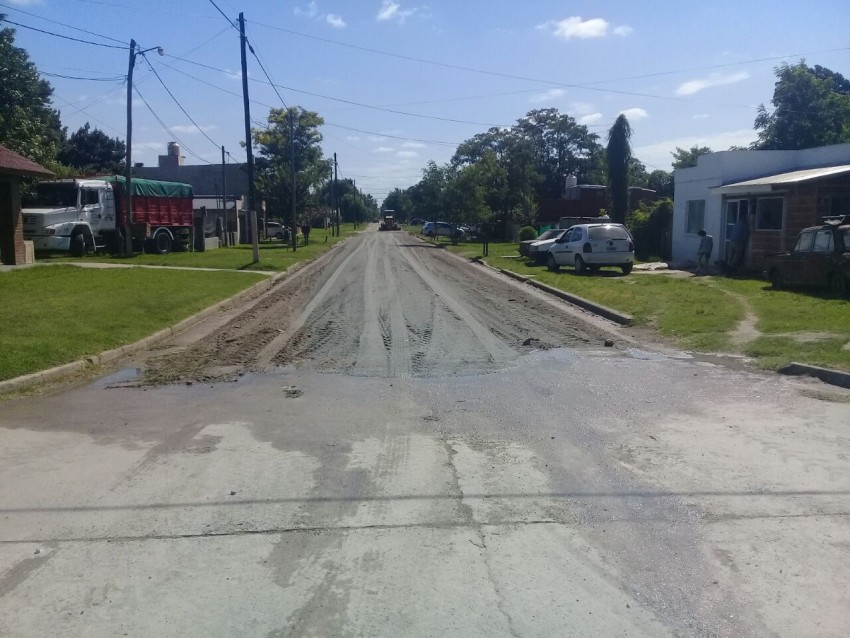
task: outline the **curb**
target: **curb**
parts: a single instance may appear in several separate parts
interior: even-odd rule
[[[547,293],[558,297],[572,304],[582,308],[618,324],[626,326],[631,325],[633,318],[632,316],[615,310],[570,293],[564,291],[506,269],[499,268],[498,271],[516,280],[527,284]]]
[[[259,296],[280,281],[293,275],[303,268],[328,254],[336,248],[346,243],[348,238],[332,246],[329,250],[315,258],[297,263],[286,271],[274,273],[267,273],[267,278],[232,296],[216,303],[175,324],[135,342],[93,355],[86,355],[75,361],[0,382],[0,393],[12,390],[35,383],[55,380],[95,365],[103,365],[116,361],[122,357],[148,348],[177,334],[230,305],[241,303],[251,298]]]
[[[809,376],[817,378],[826,383],[845,388],[850,389],[850,373],[811,365],[793,362],[777,371],[782,374],[796,376]]]

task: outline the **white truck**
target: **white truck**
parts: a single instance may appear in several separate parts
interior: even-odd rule
[[[101,249],[117,251],[120,245],[119,229],[123,228],[126,206],[123,177],[109,177],[89,179],[73,179],[39,182],[34,193],[24,196],[22,212],[24,239],[33,241],[36,251],[69,251],[77,257]],[[167,254],[176,245],[188,245],[193,227],[193,195],[191,185],[140,179],[133,179],[133,212],[131,218],[131,229],[135,250]]]

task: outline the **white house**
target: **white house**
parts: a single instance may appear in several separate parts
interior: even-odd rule
[[[740,216],[746,216],[751,230],[745,264],[750,269],[760,269],[764,255],[792,249],[797,233],[803,228],[820,223],[824,216],[850,214],[850,143],[793,151],[722,151],[700,156],[695,167],[675,170],[674,214],[672,234],[673,262],[679,264],[695,262],[699,239],[697,232],[703,227],[714,239],[714,251],[711,257],[712,262],[723,261],[728,253],[728,235]]]

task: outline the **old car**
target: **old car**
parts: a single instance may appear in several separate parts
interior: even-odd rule
[[[828,287],[833,294],[844,295],[850,291],[850,214],[841,217],[825,218],[824,224],[803,229],[799,234],[793,250],[787,252],[766,256],[765,261],[765,274],[775,288],[795,286]]]
[[[556,238],[559,234],[563,232],[563,229],[559,229],[550,229],[543,232],[534,239],[519,241],[519,252],[521,256],[529,256],[530,247],[534,242],[543,241]]]
[[[634,242],[632,236],[622,224],[606,223],[598,224],[581,224],[572,226],[549,247],[545,265],[553,272],[565,265],[573,266],[577,275],[598,271],[601,266],[618,266],[626,276],[632,271],[634,260]]]

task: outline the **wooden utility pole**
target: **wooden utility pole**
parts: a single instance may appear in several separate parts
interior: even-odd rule
[[[227,211],[227,188],[226,169],[225,148],[222,144],[221,148],[222,158],[222,214],[223,218],[222,229],[222,242],[224,246],[228,245]]]
[[[289,109],[290,137],[290,151],[291,173],[291,218],[292,232],[291,243],[293,252],[297,250],[297,241],[296,194],[296,184],[295,145],[295,133],[294,114],[295,106]]]
[[[127,78],[127,122],[125,171],[125,195],[124,200],[125,204],[124,235],[124,242],[120,252],[127,257],[132,256],[133,251],[131,226],[132,208],[132,105],[133,75],[135,63],[137,43],[131,38],[129,57],[129,64]]]
[[[255,204],[254,163],[252,148],[250,110],[248,88],[248,81],[246,47],[247,42],[245,31],[244,13],[239,13],[239,19],[243,100],[245,127],[245,135],[247,158],[247,168],[249,184],[248,203],[249,211],[248,211],[253,251],[253,263],[259,262],[259,252],[258,235],[257,214]]]
[[[336,197],[336,236],[339,237],[340,235],[340,209],[338,193],[337,186],[338,172],[337,159],[337,155],[338,154],[334,153],[334,190]]]

